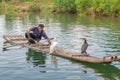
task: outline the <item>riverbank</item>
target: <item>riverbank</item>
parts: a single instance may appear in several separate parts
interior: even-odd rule
[[[96,16],[111,17],[115,17],[120,18],[120,8],[118,4],[120,3],[120,1],[118,0],[117,1],[111,0],[112,1],[106,0],[107,1],[101,0],[102,1],[96,0],[92,1],[86,0],[64,0],[66,1],[60,0],[48,0],[50,1],[44,0],[28,1],[24,0],[26,1],[22,1],[18,0],[20,1],[16,1],[2,2],[0,4],[0,10],[1,10],[0,12],[3,12],[8,15],[14,15],[12,14],[16,15],[28,13],[30,12],[39,13],[42,11],[43,12],[48,12],[52,14],[54,13],[59,14],[72,14],[80,16]]]
[[[97,16],[112,17],[120,17],[120,7],[119,3],[120,5],[120,0],[55,0],[56,2],[55,1],[56,8],[56,12],[64,13],[68,12],[66,13],[76,13],[77,15],[84,16]]]
[[[28,2],[23,2],[17,1],[19,2],[16,1],[14,2],[0,3],[0,13],[5,14],[10,16],[15,15],[16,16],[17,15],[21,15],[22,13],[22,15],[33,12],[36,13],[40,13],[41,11],[44,12],[48,12],[49,10],[49,13],[53,6],[53,3],[48,1],[49,2],[33,2],[35,1],[31,2],[30,1]]]

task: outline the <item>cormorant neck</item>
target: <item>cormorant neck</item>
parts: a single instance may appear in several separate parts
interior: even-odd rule
[[[86,39],[85,41],[84,39],[84,43],[87,43]]]

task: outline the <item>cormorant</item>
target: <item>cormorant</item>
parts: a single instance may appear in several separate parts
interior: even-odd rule
[[[85,38],[81,38],[85,41],[84,42],[81,47],[81,54],[87,54],[87,51],[86,51],[88,47],[88,44],[86,39]]]

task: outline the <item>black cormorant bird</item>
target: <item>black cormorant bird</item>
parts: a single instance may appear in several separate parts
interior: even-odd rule
[[[86,51],[88,47],[88,44],[86,39],[84,38],[80,38],[84,40],[84,42],[81,47],[81,54],[87,54],[87,51]]]

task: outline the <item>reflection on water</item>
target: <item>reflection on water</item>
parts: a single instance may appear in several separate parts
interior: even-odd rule
[[[90,68],[94,70],[96,74],[94,75],[98,75],[104,77],[105,80],[119,80],[120,78],[119,73],[120,75],[120,70],[116,67],[112,65],[108,64],[101,64],[87,63],[81,62],[81,64],[85,65],[84,66],[84,69],[82,70],[83,74],[86,74],[90,72],[86,70],[88,69],[86,68]],[[26,59],[28,63],[33,63],[33,66],[36,67],[41,67],[39,68],[44,67],[45,69],[46,65],[46,59],[45,61],[46,57],[45,53],[39,52],[33,51],[35,50],[28,49],[28,52],[26,52]],[[54,65],[55,65],[55,71],[58,71],[59,73],[59,68],[58,64],[59,64],[56,58],[56,56],[51,56],[50,59],[51,64]],[[70,63],[71,62],[74,64],[79,64],[79,62],[77,62],[73,60],[71,61],[70,59]],[[47,70],[44,70],[44,69],[39,72],[43,73],[46,73]]]
[[[99,64],[89,63],[81,62],[84,66],[86,68],[92,68],[94,70],[96,74],[94,75],[99,75],[103,77],[104,77],[105,80],[119,80],[120,78],[120,69],[119,69],[116,67],[112,65],[108,64]],[[85,70],[84,72],[86,73],[88,71]],[[77,63],[79,62],[73,61],[71,61]]]
[[[51,64],[53,64],[57,65],[57,61],[56,56],[53,56],[52,54],[51,59]]]
[[[34,67],[40,67],[45,68],[46,66],[46,54],[41,52],[37,52],[33,50],[29,49],[28,48],[28,52],[26,52],[26,59],[28,63],[32,63]],[[55,69],[57,70],[57,61],[56,56],[51,56],[50,61],[52,65],[55,65]],[[44,73],[47,71],[41,71],[40,72]]]
[[[119,25],[120,25],[119,19],[115,18],[110,18],[90,17],[78,17],[74,15],[61,15],[49,14],[49,15],[45,13],[43,14],[32,14],[32,13],[25,16],[15,17],[16,16],[10,17],[4,15],[0,15],[0,33],[1,33],[0,37],[1,41],[0,43],[0,47],[2,47],[4,41],[2,37],[3,34],[20,34],[24,35],[24,33],[28,28],[40,23],[45,23],[46,26],[45,29],[49,37],[59,37],[58,42],[58,46],[69,49],[80,51],[80,49],[82,41],[83,40],[79,39],[84,37],[87,38],[89,44],[88,51],[89,54],[99,56],[104,56],[108,54],[119,54],[120,48],[120,29]],[[20,66],[23,66],[20,71],[16,72],[18,70],[15,70],[16,74],[12,74],[17,77],[21,78],[16,80],[18,80],[22,79],[27,80],[34,80],[33,77],[37,77],[37,80],[39,79],[44,80],[49,80],[51,77],[51,80],[59,80],[63,79],[70,80],[120,80],[120,75],[119,77],[120,71],[120,61],[115,64],[96,64],[76,62],[66,59],[49,55],[45,53],[37,52],[30,49],[26,52],[25,53],[27,55],[23,55],[25,50],[27,50],[26,48],[22,48],[22,49],[9,50],[3,53],[1,49],[0,60],[0,67],[11,66],[14,68],[11,69],[7,68],[9,73],[5,73],[2,71],[6,71],[6,69],[0,68],[1,72],[0,77],[3,76],[2,80],[6,78],[6,75],[10,75],[10,72],[14,71],[15,67],[19,67],[19,64],[14,63],[16,61],[22,61],[19,63],[23,65]],[[21,77],[17,74],[18,72],[22,75]],[[13,76],[9,76],[11,80],[12,78],[13,80]],[[27,76],[31,76],[32,75],[29,79]],[[16,54],[20,52],[22,55],[20,54]],[[8,57],[12,55],[12,58]],[[12,63],[12,65],[10,64],[6,64],[8,63]],[[24,58],[23,57],[26,57],[26,59]],[[22,59],[18,59],[21,58],[22,57]]]
[[[55,66],[55,71],[59,70],[58,69],[58,63],[56,57],[57,56],[51,55],[50,62],[51,60],[51,64]]]
[[[86,74],[90,72],[86,69],[89,68],[90,68],[94,70],[96,74],[94,74],[100,76],[104,77],[105,80],[119,80],[120,78],[119,73],[120,75],[120,70],[116,67],[112,65],[108,64],[101,64],[87,63],[82,62],[83,66],[84,64],[84,69],[82,70],[83,74]],[[26,52],[26,59],[28,63],[33,63],[34,68],[35,67],[38,67],[43,68],[44,67],[45,69],[46,65],[46,60],[44,59],[46,59],[45,55],[46,57],[45,53],[39,52],[33,51],[35,50],[28,49],[28,52]],[[59,68],[61,68],[57,65],[60,64],[58,62],[60,61],[57,61],[56,56],[51,56],[50,59],[51,64],[54,65],[55,65],[55,72],[57,69],[58,73],[60,71]],[[75,61],[71,60],[73,61],[70,60],[70,62],[72,62],[74,64],[78,64],[80,63]],[[46,73],[47,70],[44,69],[39,72],[43,73]]]
[[[45,57],[46,59],[45,53],[39,52],[33,51],[35,50],[28,49],[28,52],[26,54],[26,59],[28,63],[33,63],[33,66],[36,67],[45,67]],[[41,71],[39,72],[45,73],[45,71]]]

